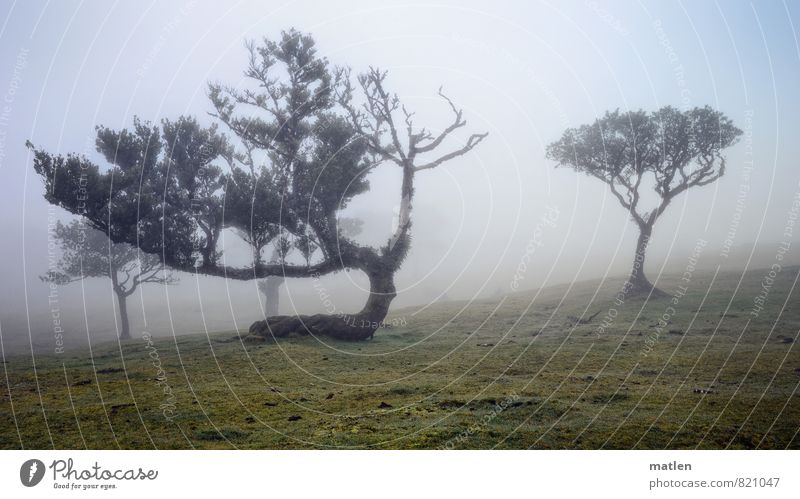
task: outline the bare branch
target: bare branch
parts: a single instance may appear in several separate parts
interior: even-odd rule
[[[413,167],[414,172],[434,168],[445,162],[468,153],[470,151],[488,136],[488,132],[481,134],[472,134],[467,141],[467,142],[462,148],[442,156],[435,160],[425,164]]]
[[[389,158],[394,160],[394,153],[398,159],[394,161],[402,166],[406,166],[407,156],[402,147],[393,118],[392,113],[399,108],[399,100],[397,95],[391,95],[384,89],[383,84],[387,73],[371,66],[369,72],[359,77],[360,84],[367,101],[364,105],[365,111],[376,121],[373,127],[374,135],[379,131],[383,125],[387,125],[392,144],[391,148],[379,147],[378,152]]]
[[[454,104],[451,99],[446,96],[442,91],[442,87],[440,87],[437,94],[444,99],[449,105],[455,116],[453,123],[434,139],[429,143],[420,147],[415,146],[413,150],[417,153],[423,153],[432,151],[442,143],[453,131],[466,125],[466,122],[463,118],[463,110],[457,108]]]

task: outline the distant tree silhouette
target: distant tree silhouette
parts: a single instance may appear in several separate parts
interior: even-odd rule
[[[259,290],[264,296],[264,306],[265,318],[279,315],[280,299],[280,290],[285,280],[283,276],[269,276],[264,279],[260,280],[257,285]],[[272,264],[281,262],[281,255],[280,246],[286,239],[282,239],[276,242],[276,247],[273,251],[272,257],[268,263]]]
[[[126,243],[114,244],[102,232],[86,227],[77,220],[67,225],[58,222],[55,227],[53,237],[62,250],[62,255],[53,268],[40,278],[44,281],[63,285],[87,278],[104,277],[111,279],[113,290],[117,299],[120,323],[120,339],[130,339],[129,319],[127,309],[127,298],[137,290],[139,286],[146,283],[169,284],[175,282],[175,278],[165,270],[156,256],[140,252],[134,247]]]
[[[160,127],[134,121],[134,129],[117,132],[98,128],[97,148],[111,165],[103,170],[83,155],[56,156],[34,146],[34,169],[44,179],[46,200],[86,219],[91,226],[107,234],[116,243],[130,243],[176,270],[235,279],[262,279],[270,276],[309,278],[354,268],[367,274],[371,291],[363,310],[353,314],[270,317],[251,326],[250,332],[259,336],[284,336],[292,333],[325,335],[346,340],[369,339],[381,324],[396,293],[394,278],[410,247],[411,208],[415,175],[468,153],[487,136],[473,133],[446,153],[439,152],[466,123],[462,112],[440,90],[439,94],[454,116],[451,123],[438,133],[414,126],[413,116],[385,86],[386,73],[373,68],[351,81],[350,70],[330,67],[326,59],[317,55],[313,38],[291,29],[278,40],[247,44],[249,57],[244,80],[234,87],[216,83],[208,85],[215,116],[232,134],[233,144],[213,126],[204,129],[192,117],[162,122]],[[381,164],[400,166],[403,177],[400,189],[400,222],[388,242],[380,248],[359,245],[346,236],[339,224],[339,213],[354,197],[369,190],[368,174]],[[234,268],[220,258],[219,236],[224,228],[233,228],[252,249],[252,265]],[[263,264],[262,251],[270,242],[279,250],[279,262]],[[289,249],[296,249],[303,258],[302,264],[287,261]]]
[[[664,295],[647,280],[644,270],[645,254],[656,221],[675,197],[690,188],[707,185],[719,179],[725,173],[725,159],[721,152],[736,142],[742,132],[723,114],[708,107],[698,108],[682,111],[668,106],[651,113],[640,111],[621,113],[617,111],[607,113],[592,124],[566,130],[561,138],[547,147],[547,157],[562,166],[566,166],[599,179],[608,185],[612,193],[631,216],[639,231],[633,267],[628,281],[630,293]],[[640,205],[641,191],[651,185],[660,200],[654,207],[644,208]]]

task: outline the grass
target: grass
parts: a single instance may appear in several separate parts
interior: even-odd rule
[[[750,316],[765,270],[739,274],[697,274],[672,311],[670,299],[613,301],[623,281],[590,282],[510,295],[497,301],[446,304],[393,312],[393,318],[405,317],[407,326],[380,330],[373,341],[353,344],[303,336],[253,344],[234,333],[154,339],[151,349],[142,338],[54,356],[17,356],[4,358],[4,382],[0,387],[0,448],[624,448],[800,448],[800,402],[797,397],[800,363],[796,342],[800,328],[800,306],[794,284],[799,268],[784,268],[776,280],[758,317]],[[666,276],[658,285],[671,294],[680,284],[680,276]],[[670,323],[659,326],[658,320],[667,312]],[[585,325],[580,319],[601,312]]]

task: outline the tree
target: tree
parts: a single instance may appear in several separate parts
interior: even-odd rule
[[[244,83],[235,87],[210,83],[209,94],[215,116],[236,139],[234,151],[213,127],[204,129],[191,118],[162,123],[161,129],[135,121],[133,131],[98,134],[98,147],[112,166],[104,170],[82,155],[57,156],[35,148],[34,169],[45,180],[45,199],[85,218],[114,241],[132,244],[174,269],[234,279],[261,279],[271,276],[310,278],[354,268],[367,274],[371,291],[363,309],[355,314],[270,317],[251,326],[250,332],[259,336],[284,336],[292,333],[325,335],[347,340],[370,339],[383,320],[395,295],[394,277],[409,249],[414,176],[420,171],[430,169],[470,152],[487,134],[475,134],[446,154],[434,155],[455,131],[467,125],[462,112],[442,92],[438,92],[454,115],[453,123],[438,134],[414,127],[412,114],[384,86],[386,73],[373,69],[351,82],[349,69],[330,67],[326,59],[318,56],[311,36],[292,30],[283,33],[279,42],[247,43],[249,58]],[[368,173],[389,163],[403,168],[400,223],[388,243],[379,249],[354,243],[341,229],[338,214],[354,197],[369,190]],[[233,228],[253,249],[252,265],[234,268],[218,256],[218,229]],[[197,214],[191,207],[199,190],[191,190],[209,165],[218,165],[201,197],[222,202],[222,216],[200,224],[210,209]],[[262,250],[269,243],[281,248],[279,262],[263,263]],[[305,262],[299,264],[287,262],[288,248],[299,250]],[[180,137],[193,147],[176,147],[172,136]],[[178,162],[173,157],[175,149],[185,153]],[[401,145],[401,123],[408,136]],[[175,134],[174,126],[191,132]]]
[[[165,270],[156,256],[139,252],[136,248],[128,244],[112,244],[104,233],[87,227],[79,221],[74,221],[67,226],[58,221],[55,227],[53,237],[62,249],[61,259],[40,279],[44,281],[63,285],[87,278],[98,277],[106,277],[111,279],[112,287],[117,299],[120,322],[120,339],[130,339],[130,331],[126,300],[139,286],[146,283],[169,284],[175,282],[175,278]]]
[[[639,234],[633,266],[628,282],[629,293],[663,295],[647,278],[644,271],[645,253],[655,223],[673,199],[689,188],[707,185],[719,179],[725,173],[725,159],[721,152],[735,143],[742,132],[723,114],[708,107],[690,109],[684,112],[668,106],[651,113],[639,111],[625,113],[609,112],[592,124],[566,130],[560,140],[550,144],[547,149],[547,158],[558,162],[558,166],[567,166],[605,182],[619,202],[628,212],[639,229]],[[647,208],[640,207],[642,192],[650,185],[658,197],[657,205]]]

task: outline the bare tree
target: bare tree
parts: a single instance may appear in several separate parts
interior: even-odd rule
[[[138,286],[146,283],[169,284],[177,282],[171,273],[165,270],[158,258],[153,255],[142,253],[128,243],[114,244],[101,232],[87,227],[79,221],[74,221],[68,225],[57,222],[53,235],[62,250],[62,255],[53,268],[40,278],[44,281],[62,285],[92,277],[109,277],[117,300],[120,322],[120,339],[130,339],[129,319],[127,309],[127,298],[137,290]]]
[[[603,181],[640,229],[633,266],[628,282],[630,293],[664,295],[649,282],[644,273],[645,252],[651,237],[654,224],[675,197],[690,188],[705,186],[719,179],[725,173],[725,159],[721,152],[735,143],[742,132],[723,114],[708,107],[694,108],[683,112],[673,107],[665,107],[651,113],[640,111],[622,113],[618,111],[608,112],[592,124],[566,130],[561,139],[547,146],[547,157],[562,166],[567,166]],[[658,196],[656,206],[642,207],[642,191],[650,186]]]

